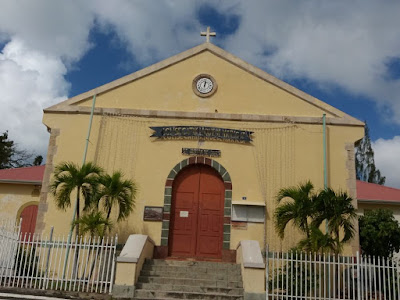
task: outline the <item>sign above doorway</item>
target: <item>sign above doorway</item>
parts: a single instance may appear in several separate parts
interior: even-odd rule
[[[194,155],[212,157],[220,157],[221,155],[221,151],[219,150],[208,149],[194,148],[182,148],[182,154],[187,155]]]
[[[156,137],[159,139],[187,139],[210,140],[217,140],[234,142],[247,143],[251,143],[253,131],[248,131],[233,129],[219,128],[215,127],[193,126],[161,126],[159,127],[150,127],[154,132],[150,137]]]

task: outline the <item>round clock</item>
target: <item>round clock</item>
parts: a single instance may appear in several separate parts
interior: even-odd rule
[[[194,93],[197,95],[201,97],[208,97],[212,95],[216,91],[217,85],[213,77],[207,74],[201,74],[197,76],[196,76],[194,80],[193,81],[193,85],[192,85]]]
[[[200,93],[205,94],[209,93],[213,88],[213,83],[210,79],[206,77],[202,77],[197,81],[196,86],[197,89]]]

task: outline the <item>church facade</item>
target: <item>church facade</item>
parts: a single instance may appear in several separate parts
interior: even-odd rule
[[[289,227],[282,241],[275,232],[273,216],[276,205],[275,196],[279,189],[311,180],[317,189],[324,187],[323,115],[326,115],[327,179],[330,187],[346,191],[356,199],[356,182],[354,166],[354,144],[364,135],[364,123],[254,67],[211,43],[207,42],[149,67],[45,109],[43,122],[51,133],[36,226],[36,233],[49,232],[51,225],[57,234],[68,234],[73,209],[64,212],[57,209],[49,189],[54,167],[61,162],[71,161],[81,165],[94,95],[96,99],[86,161],[92,161],[110,172],[121,170],[126,178],[134,180],[138,187],[135,209],[128,219],[115,225],[114,229],[122,243],[133,233],[147,234],[156,244],[156,255],[160,257],[172,256],[229,259],[241,240],[257,240],[263,250],[268,243],[270,250],[283,251],[293,247],[302,235],[296,230]],[[358,234],[346,248],[344,252],[351,253],[358,249]]]

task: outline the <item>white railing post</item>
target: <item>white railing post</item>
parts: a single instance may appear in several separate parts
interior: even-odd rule
[[[357,270],[357,299],[361,300],[361,294],[360,277],[360,256],[358,250],[356,253],[357,260],[356,258]]]
[[[109,294],[113,293],[112,292],[112,288],[114,283],[115,270],[116,254],[116,248],[118,241],[118,237],[116,234],[113,247],[113,254],[112,263],[111,274],[110,283]]]
[[[270,299],[269,298],[269,247],[270,246],[266,245],[265,250],[265,259],[266,277],[266,300]]]
[[[50,236],[49,243],[47,244],[46,242],[46,249],[49,244],[48,248],[46,261],[45,278],[45,289],[47,289],[48,285],[48,275],[49,263],[51,252],[51,246],[53,235],[54,227],[51,227],[50,232]]]
[[[50,236],[45,238],[41,235],[26,233],[20,233],[20,226],[7,221],[0,221],[0,285],[11,287],[33,288],[44,289],[84,291],[93,291],[111,294],[115,277],[115,261],[118,238],[101,237],[80,238],[76,237],[75,244],[66,242],[65,237],[54,237],[54,228],[51,228]],[[68,246],[72,248],[75,252],[73,257],[62,264]]]

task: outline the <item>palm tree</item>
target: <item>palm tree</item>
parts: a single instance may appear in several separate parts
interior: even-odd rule
[[[82,236],[89,233],[93,243],[95,242],[95,236],[103,237],[106,230],[112,228],[112,223],[108,220],[103,217],[102,213],[94,210],[91,212],[83,216],[78,220],[74,221],[75,225],[80,225],[80,233]],[[92,257],[92,255],[94,248],[90,246],[89,252],[87,256],[88,260],[92,259],[92,262],[88,276],[89,280],[91,278],[95,265],[95,261]],[[82,279],[84,274],[86,274],[86,269],[87,265],[86,263],[85,268],[82,277]]]
[[[111,175],[107,174],[102,175],[99,179],[99,182],[101,185],[99,192],[96,196],[97,207],[102,207],[106,212],[106,220],[109,220],[112,209],[115,207],[118,209],[118,213],[117,222],[126,219],[133,210],[135,202],[134,202],[136,195],[137,189],[135,183],[131,180],[123,180],[122,178],[123,176],[121,172],[117,171]],[[104,234],[106,229],[104,228]]]
[[[64,162],[56,166],[53,179],[50,188],[55,200],[57,207],[64,210],[71,206],[71,194],[76,190],[76,221],[78,221],[80,217],[80,205],[81,195],[84,199],[84,210],[90,206],[93,196],[96,192],[98,187],[98,181],[99,177],[103,172],[101,168],[90,162],[84,164],[80,167],[74,163],[70,162]],[[72,226],[76,226],[76,235],[79,236],[79,222],[72,224]]]
[[[330,188],[328,188],[320,192],[315,203],[315,215],[313,219],[313,226],[319,227],[326,219],[328,232],[328,234],[331,235],[334,242],[334,251],[337,256],[343,248],[343,244],[347,242],[354,237],[355,232],[354,225],[354,221],[357,216],[354,206],[352,204],[352,198],[347,195],[347,193],[341,191],[337,192]],[[340,240],[340,235],[341,231],[343,236]]]
[[[274,215],[275,219],[275,227],[280,237],[283,238],[285,229],[288,223],[292,221],[294,226],[298,228],[305,233],[308,242],[310,238],[310,229],[309,218],[311,218],[314,212],[313,204],[316,197],[313,193],[313,185],[309,180],[307,182],[296,187],[283,188],[278,193],[276,197],[277,202],[280,203],[285,198],[289,198],[292,200],[278,206],[275,211]]]
[[[297,247],[306,251],[307,252],[313,252],[311,253],[321,252],[321,256],[324,252],[331,253],[335,248],[335,243],[333,237],[328,233],[323,233],[318,227],[311,225],[310,228],[310,237],[302,239],[298,244]]]
[[[109,229],[112,227],[112,223],[110,221],[103,217],[102,213],[97,211],[93,211],[83,216],[78,220],[74,221],[75,225],[80,225],[80,233],[83,237],[86,233],[89,233],[92,238],[96,236],[98,236],[102,237],[104,233],[105,229]]]

